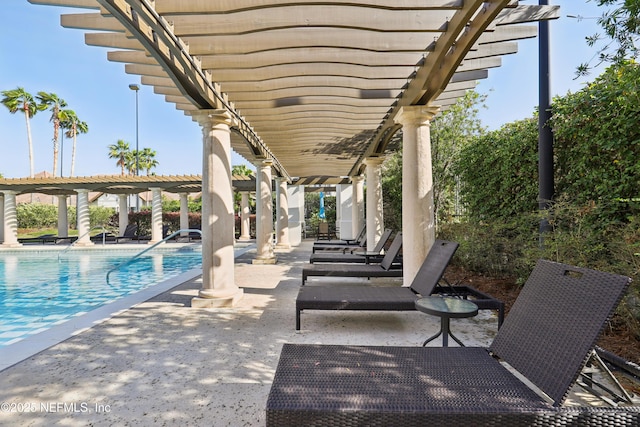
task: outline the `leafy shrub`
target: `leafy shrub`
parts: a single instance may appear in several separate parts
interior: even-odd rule
[[[101,226],[106,228],[115,225],[112,221],[112,218],[115,212],[114,208],[103,207],[97,206],[90,206],[89,209],[90,218],[90,222],[91,228]]]
[[[497,131],[489,132],[474,139],[472,143],[462,149],[457,163],[454,168],[462,182],[461,195],[468,214],[472,218],[478,220],[500,219],[509,218],[524,212],[531,212],[537,210],[538,180],[537,157],[537,121],[531,118],[507,124]]]
[[[58,219],[57,214],[58,210],[56,206],[48,204],[35,203],[17,204],[16,211],[19,228],[51,228],[57,226]]]
[[[554,145],[556,157],[556,181],[558,194],[568,194],[577,205],[582,205],[592,201],[604,201],[606,206],[611,206],[610,201],[617,199],[631,199],[640,195],[638,184],[640,177],[640,128],[637,121],[640,116],[640,65],[633,63],[627,63],[617,67],[611,67],[584,89],[576,93],[554,98],[552,122],[555,140]],[[618,220],[619,216],[602,211],[604,215],[599,218],[603,221]]]

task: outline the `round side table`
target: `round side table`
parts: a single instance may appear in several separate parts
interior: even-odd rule
[[[478,314],[478,306],[469,300],[459,298],[435,296],[428,296],[416,300],[415,305],[417,310],[424,313],[440,317],[441,321],[441,327],[438,333],[424,341],[423,346],[441,335],[443,348],[448,346],[448,337],[450,336],[461,346],[465,345],[456,337],[450,332],[450,318],[467,318],[472,317]]]

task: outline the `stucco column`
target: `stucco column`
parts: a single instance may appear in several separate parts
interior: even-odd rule
[[[188,198],[188,193],[179,193],[180,201],[180,229],[183,230],[189,229],[189,221]],[[180,234],[181,237],[187,237],[189,233],[185,231]]]
[[[339,231],[338,238],[344,240],[353,239],[356,237],[353,232],[353,203],[354,199],[353,186],[350,184],[336,184],[336,199],[337,221],[338,222],[337,227]]]
[[[123,236],[129,221],[128,212],[128,196],[125,194],[118,194],[119,202],[119,225],[119,236]]]
[[[18,247],[22,245],[17,240],[18,223],[17,219],[16,198],[17,192],[8,190],[3,192],[4,196],[4,239],[2,245],[4,247]]]
[[[202,287],[197,297],[192,299],[192,307],[219,307],[232,306],[242,297],[243,291],[236,286],[234,275],[234,237],[233,233],[234,205],[232,190],[231,159],[230,128],[234,123],[233,117],[227,110],[202,110],[191,114],[203,128],[202,206]]]
[[[148,244],[153,244],[161,241],[163,237],[162,234],[162,189],[157,187],[151,187],[149,188],[152,192],[152,201],[151,224],[151,239]]]
[[[276,239],[276,248],[283,249],[287,249],[291,247],[289,240],[289,229],[288,194],[288,186],[287,179],[281,177],[276,180],[278,181],[276,204],[277,219],[276,228],[277,232]]]
[[[383,203],[381,173],[381,166],[384,160],[382,156],[377,157],[370,157],[364,160],[366,167],[366,180],[367,184],[366,201],[366,224],[367,250],[372,251],[383,234],[384,225],[383,218]]]
[[[64,236],[64,237],[68,236],[68,216],[67,195],[59,195],[58,198],[58,221],[57,225],[58,231],[57,230],[58,236]]]
[[[77,219],[78,239],[75,244],[77,246],[90,246],[94,244],[90,239],[90,219],[88,195],[90,190],[86,189],[76,189],[77,195]]]
[[[365,207],[364,200],[364,177],[361,175],[351,177],[353,187],[352,220],[352,234],[353,238],[357,238],[365,223],[364,222],[365,217],[364,212]]]
[[[0,224],[4,224],[4,194],[0,193]],[[0,243],[4,242],[4,226],[3,226],[1,227],[0,228]]]
[[[249,196],[249,191],[244,191],[240,193],[241,195],[241,210],[240,214],[241,224],[241,233],[238,240],[246,241],[251,239],[250,232],[250,219]]]
[[[402,213],[403,235],[403,285],[409,287],[435,240],[434,200],[430,132],[430,121],[438,111],[439,107],[427,106],[411,106],[402,108],[395,120],[403,126],[403,158],[402,181]]]
[[[289,241],[291,246],[300,246],[304,232],[304,195],[305,187],[302,185],[290,185],[287,190],[288,194],[289,216],[288,226],[289,232]]]
[[[256,230],[256,239],[257,253],[256,257],[253,261],[254,264],[273,264],[277,261],[273,251],[273,211],[272,188],[272,179],[271,170],[272,162],[269,158],[261,162],[257,167],[257,194],[256,199],[257,205]]]

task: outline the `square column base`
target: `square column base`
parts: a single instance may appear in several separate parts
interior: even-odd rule
[[[276,264],[277,260],[277,257],[273,256],[274,257],[266,258],[256,258],[252,260],[252,264],[257,265],[265,265]]]
[[[13,243],[2,243],[0,246],[0,247],[5,248],[18,248],[23,246],[21,243],[17,242]]]
[[[235,294],[229,296],[213,298],[194,297],[191,301],[191,308],[213,308],[232,307],[236,305],[238,301],[242,298],[243,294],[243,290],[239,289]]]

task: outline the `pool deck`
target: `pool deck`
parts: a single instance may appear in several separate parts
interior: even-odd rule
[[[63,341],[0,372],[0,425],[27,426],[106,426],[110,425],[129,426],[172,425],[189,426],[265,426],[265,405],[283,343],[303,343],[417,346],[439,329],[438,320],[419,312],[356,312],[308,311],[302,314],[302,331],[295,332],[295,300],[301,281],[301,268],[310,258],[312,241],[307,240],[299,247],[288,250],[277,250],[278,262],[274,265],[251,264],[256,250],[250,250],[236,258],[235,282],[244,289],[244,295],[237,307],[222,309],[197,309],[189,306],[200,286],[199,277],[180,284],[130,308],[118,310],[115,315]],[[487,346],[497,331],[497,317],[483,310],[476,318],[452,320],[452,331],[469,346]],[[592,400],[579,391],[570,398]],[[429,345],[441,345],[438,339]]]

